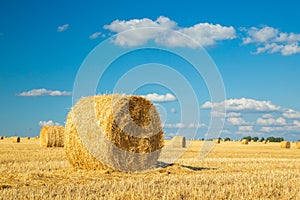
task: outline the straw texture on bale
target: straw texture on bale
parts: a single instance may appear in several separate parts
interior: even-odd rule
[[[247,139],[243,139],[242,142],[242,144],[248,144],[248,140]]]
[[[14,143],[20,143],[21,139],[20,141],[20,137],[15,136],[17,137],[12,137],[13,144]]]
[[[300,149],[300,141],[296,142],[296,148],[299,149]]]
[[[288,141],[282,141],[281,144],[281,148],[290,148],[291,146],[290,142]]]
[[[60,126],[43,126],[40,132],[40,146],[43,147],[64,147],[64,127]]]
[[[112,169],[122,171],[135,171],[148,169],[155,166],[160,152],[164,144],[163,135],[160,118],[153,104],[144,98],[137,96],[128,96],[116,94],[104,95],[84,97],[77,102],[68,115],[66,123],[66,136],[65,145],[67,158],[70,164],[76,168],[91,169]]]

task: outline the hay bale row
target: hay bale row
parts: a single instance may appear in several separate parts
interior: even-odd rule
[[[288,141],[282,141],[281,144],[281,148],[290,148],[291,146],[290,142]]]
[[[241,143],[247,145],[248,144],[248,140],[247,139],[243,139]]]
[[[40,146],[43,147],[64,147],[64,127],[60,126],[43,126],[40,132],[40,138],[41,138],[40,142]]]
[[[160,119],[155,107],[151,102],[144,98],[137,96],[129,96],[114,94],[112,95],[104,95],[85,97],[79,100],[71,110],[67,117],[65,133],[66,135],[65,143],[66,155],[70,164],[76,168],[91,169],[111,169],[123,171],[136,171],[148,169],[155,166],[160,152],[164,144],[163,134]]]
[[[12,139],[13,143],[20,143],[21,139],[20,141],[20,137],[17,136],[15,137],[10,138]]]
[[[186,138],[183,136],[175,136],[173,137],[171,142],[172,142],[174,148],[185,148],[186,146]]]

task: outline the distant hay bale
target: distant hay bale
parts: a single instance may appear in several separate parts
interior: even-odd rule
[[[13,144],[14,143],[20,143],[21,139],[20,141],[20,137],[16,136],[17,137],[12,137]]]
[[[288,141],[282,141],[281,144],[281,148],[290,148],[291,146],[290,142]]]
[[[39,136],[36,136],[35,139],[38,140],[39,138]]]
[[[5,137],[1,136],[1,140],[5,139],[3,138]]]
[[[136,96],[128,96],[116,94],[110,95],[102,95],[85,97],[79,100],[71,110],[67,117],[65,133],[66,133],[65,146],[67,159],[72,166],[76,168],[89,169],[98,169],[103,170],[110,169],[122,171],[134,171],[145,170],[155,166],[161,150],[164,145],[163,133],[159,116],[154,105],[148,100],[142,97]]]
[[[173,147],[176,148],[185,148],[186,146],[186,138],[183,136],[174,136],[172,140]]]
[[[40,142],[40,146],[43,147],[64,147],[64,127],[60,126],[43,126],[40,132],[40,138],[41,138]]]
[[[27,137],[28,140],[30,140],[30,137]]]
[[[263,141],[263,144],[267,144],[267,141]]]
[[[296,142],[296,148],[299,149],[300,149],[300,141]]]
[[[242,144],[248,144],[248,140],[247,139],[243,139],[242,142]]]
[[[221,140],[222,139],[218,138],[214,140],[216,144],[220,144]],[[224,140],[224,142],[225,142],[225,141]]]

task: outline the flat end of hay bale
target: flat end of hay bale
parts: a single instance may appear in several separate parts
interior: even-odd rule
[[[174,136],[171,141],[174,148],[186,148],[186,138],[183,136]]]

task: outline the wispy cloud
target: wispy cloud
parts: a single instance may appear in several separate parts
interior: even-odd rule
[[[96,39],[100,37],[105,37],[105,34],[104,34],[100,32],[96,32],[94,33],[88,37],[90,38],[88,39],[94,40],[92,39]]]
[[[203,123],[199,124],[189,123],[191,124],[178,123],[174,123],[176,124],[166,124],[165,123],[164,128],[200,128],[207,127],[207,125]]]
[[[44,88],[40,88],[42,89],[33,89],[29,91],[19,93],[18,95],[17,93],[17,96],[28,97],[46,96],[69,96],[73,94],[71,92],[55,90],[48,90]]]
[[[63,24],[65,25],[58,26],[57,31],[57,32],[61,32],[65,31],[69,28],[69,24]]]
[[[257,27],[252,27],[247,29],[243,28],[241,30],[245,32],[246,32],[246,37],[242,38],[243,42],[243,44],[248,44],[253,43],[257,45],[257,49],[255,53],[258,54],[266,52],[267,53],[276,53],[278,52],[285,56],[300,53],[300,48],[299,44],[300,40],[300,34],[292,33],[281,32],[276,28],[271,27],[267,26],[264,26],[259,28]]]
[[[54,122],[51,120],[47,121],[39,121],[38,125],[41,126],[58,126],[61,124],[57,122]]]
[[[231,26],[223,26],[219,24],[203,23],[196,24],[190,27],[179,27],[176,22],[167,17],[161,16],[156,19],[157,20],[152,20],[148,18],[138,19],[134,19],[126,21],[124,20],[115,20],[111,24],[103,26],[105,27],[103,28],[118,33],[129,30],[136,30],[133,32],[124,33],[116,36],[115,43],[120,46],[137,46],[142,45],[151,40],[158,44],[165,46],[172,47],[187,47],[194,48],[200,46],[208,46],[215,45],[219,41],[226,40],[230,40],[236,38],[236,33],[235,29]],[[182,36],[183,34],[193,39],[196,43]]]
[[[176,99],[176,98],[173,94],[169,93],[163,94],[152,93],[150,94],[144,95],[140,95],[145,98],[146,98],[151,101],[158,102],[162,102],[175,101]]]

